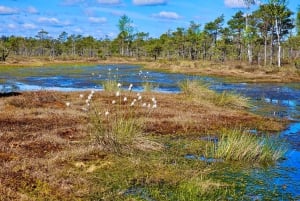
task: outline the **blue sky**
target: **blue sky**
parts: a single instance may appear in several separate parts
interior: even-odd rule
[[[61,32],[65,31],[69,34],[79,34],[85,36],[91,35],[96,38],[103,38],[107,36],[111,38],[116,37],[119,31],[117,25],[121,15],[125,14],[133,21],[133,25],[136,31],[143,32],[148,32],[151,37],[158,37],[169,30],[176,30],[177,27],[187,28],[192,20],[203,27],[206,23],[212,21],[224,13],[226,21],[239,10],[247,12],[245,7],[240,0],[0,0],[0,35],[30,36],[34,37],[42,29],[46,30],[50,36],[56,38]],[[288,6],[293,12],[297,12],[297,8],[300,4],[299,0],[289,0]]]

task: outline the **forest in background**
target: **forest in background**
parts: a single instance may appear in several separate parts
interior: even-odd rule
[[[29,37],[13,36],[2,36],[0,39],[0,61],[5,62],[11,57],[49,57],[53,59],[58,59],[67,60],[84,58],[95,59],[106,59],[111,56],[133,57],[139,59],[163,59],[174,60],[178,59],[197,60],[203,60],[223,62],[232,61],[242,61],[251,64],[266,66],[275,65],[279,67],[288,64],[300,68],[300,6],[297,13],[293,13],[287,6],[287,0],[272,0],[267,3],[260,5],[257,9],[251,12],[248,10],[236,12],[226,23],[224,19],[224,15],[221,15],[214,20],[203,25],[198,24],[197,22],[191,21],[189,27],[179,27],[175,30],[168,30],[158,38],[149,37],[149,33],[141,32],[136,31],[133,26],[133,20],[126,15],[121,16],[118,23],[119,33],[117,37],[112,39],[107,37],[105,38],[97,39],[91,36],[71,35],[64,31],[56,38],[50,37],[46,30],[40,30],[36,36]]]

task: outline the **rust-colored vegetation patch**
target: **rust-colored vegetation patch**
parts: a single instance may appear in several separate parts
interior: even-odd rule
[[[107,154],[91,142],[89,122],[90,115],[87,110],[86,99],[90,92],[71,92],[67,93],[43,91],[39,92],[25,92],[17,96],[1,97],[0,104],[0,200],[33,200],[37,197],[51,200],[73,200],[83,198],[89,191],[90,184],[79,174],[69,174],[68,168],[77,167],[75,164],[87,163],[96,160],[106,160]],[[101,92],[95,92],[92,103],[91,108],[96,109],[103,116],[108,109],[111,114],[117,111],[126,114],[133,112],[135,117],[143,120],[143,135],[175,135],[179,134],[190,135],[207,135],[207,133],[216,133],[219,129],[240,127],[251,128],[258,128],[264,130],[278,130],[282,128],[281,124],[271,119],[267,119],[239,110],[197,103],[186,99],[184,95],[178,94],[142,93],[142,100],[148,102],[154,97],[157,101],[157,108],[151,109],[141,106],[142,102],[137,102],[133,108],[127,105],[137,97],[135,92],[121,92],[121,97],[116,98],[115,93]],[[122,101],[125,96],[129,98],[127,102]],[[144,149],[150,146],[144,144]],[[113,100],[118,102],[112,105]]]

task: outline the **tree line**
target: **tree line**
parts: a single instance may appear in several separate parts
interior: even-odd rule
[[[191,21],[188,27],[179,27],[175,30],[169,30],[156,38],[149,37],[149,33],[135,31],[132,20],[126,15],[121,16],[118,23],[119,33],[115,39],[107,38],[97,39],[91,36],[73,35],[63,32],[56,38],[49,37],[47,30],[40,30],[35,37],[3,36],[0,39],[0,61],[5,61],[9,55],[28,57],[36,57],[36,56],[68,59],[77,58],[104,59],[111,56],[121,56],[141,58],[164,59],[172,60],[177,59],[202,60],[218,61],[222,62],[231,61],[246,61],[250,64],[267,65],[274,65],[281,66],[286,63],[292,63],[299,67],[300,63],[300,6],[294,18],[293,12],[287,7],[287,0],[269,0],[269,2],[261,5],[252,13],[248,10],[236,12],[226,23],[224,19],[224,15],[220,15],[214,20],[203,25]]]

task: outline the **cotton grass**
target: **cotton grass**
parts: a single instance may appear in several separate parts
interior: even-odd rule
[[[117,99],[113,99],[110,103],[105,106],[106,110],[105,112],[99,110],[99,104],[104,104],[102,103],[89,101],[91,104],[90,118],[91,126],[91,135],[95,142],[104,150],[116,153],[120,153],[124,151],[130,151],[132,147],[136,145],[135,141],[142,137],[144,132],[143,131],[144,125],[143,118],[139,118],[139,111],[138,107],[142,107],[143,104],[141,103],[142,97],[141,93],[131,94],[132,83],[129,86],[129,93],[123,90],[121,94],[120,88],[122,84],[118,82],[116,91],[112,91]],[[145,115],[149,115],[151,112],[151,110],[157,109],[157,100],[153,97],[152,103],[149,108],[144,108]]]

